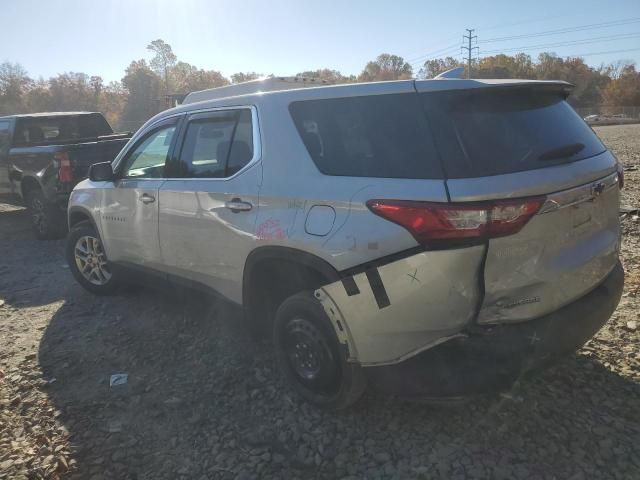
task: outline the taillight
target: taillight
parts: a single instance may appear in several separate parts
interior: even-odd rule
[[[56,160],[58,165],[58,178],[61,183],[69,183],[73,181],[73,172],[72,165],[67,152],[59,152],[54,155],[54,160]]]
[[[544,197],[534,197],[518,200],[504,200],[474,203],[439,203],[397,200],[368,200],[367,205],[372,212],[405,228],[423,245],[432,246],[453,245],[469,241],[500,237],[514,234],[521,230],[530,219],[539,209],[544,201]]]
[[[617,162],[618,185],[620,189],[624,188],[624,169],[622,164]]]

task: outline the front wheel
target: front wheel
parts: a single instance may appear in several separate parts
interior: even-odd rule
[[[114,293],[118,287],[118,283],[107,258],[98,234],[90,223],[84,222],[72,228],[67,238],[66,249],[67,262],[73,275],[80,285],[90,292],[99,295],[108,295]]]
[[[366,384],[364,373],[359,365],[347,362],[344,354],[341,350],[336,334],[329,319],[320,303],[311,292],[301,292],[286,299],[277,310],[274,326],[274,342],[281,370],[288,383],[306,400],[320,407],[332,410],[344,409],[357,401],[365,390]]]

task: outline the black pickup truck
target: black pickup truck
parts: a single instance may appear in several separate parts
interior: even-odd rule
[[[57,238],[65,234],[67,228],[66,211],[69,194],[77,183],[87,176],[91,164],[113,160],[132,135],[128,133],[115,134],[102,114],[91,112],[60,112],[27,114],[0,117],[0,194],[18,195],[31,210],[34,234],[41,239]]]

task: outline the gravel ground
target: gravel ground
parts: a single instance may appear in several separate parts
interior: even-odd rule
[[[73,280],[63,257],[62,242],[40,242],[32,239],[25,210],[10,204],[0,204],[0,405],[0,478],[147,479],[356,478],[463,478],[527,479],[640,478],[640,344],[638,331],[640,295],[640,222],[636,211],[623,216],[623,253],[628,285],[618,310],[601,332],[578,353],[550,370],[519,383],[510,393],[448,405],[415,403],[368,394],[354,409],[338,414],[323,413],[301,402],[279,383],[269,346],[251,342],[237,311],[228,305],[192,295],[141,290],[113,298],[97,298],[83,291]],[[640,170],[640,133],[640,125],[595,128],[629,170],[623,205],[640,208]],[[109,387],[111,374],[128,373],[127,384]]]

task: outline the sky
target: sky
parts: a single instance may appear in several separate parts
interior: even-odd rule
[[[459,46],[466,28],[475,28],[481,55],[523,47],[533,47],[525,51],[534,57],[541,51],[552,51],[561,56],[584,54],[586,63],[594,65],[625,59],[640,63],[640,0],[563,0],[510,1],[454,0],[447,1],[411,0],[322,0],[316,1],[270,0],[103,0],[99,2],[74,0],[0,0],[3,40],[0,44],[0,61],[20,62],[32,77],[46,77],[69,71],[102,76],[105,81],[120,80],[131,60],[152,57],[145,47],[158,37],[170,44],[178,59],[206,69],[215,69],[227,76],[240,71],[254,71],[265,74],[292,75],[302,71],[328,67],[346,74],[359,74],[367,62],[383,52],[399,55],[412,64],[416,73],[424,59],[448,55],[461,57]],[[606,22],[619,22],[611,26],[587,27],[578,31],[505,40],[493,39],[587,26]],[[563,42],[576,42],[565,46],[545,46]]]

